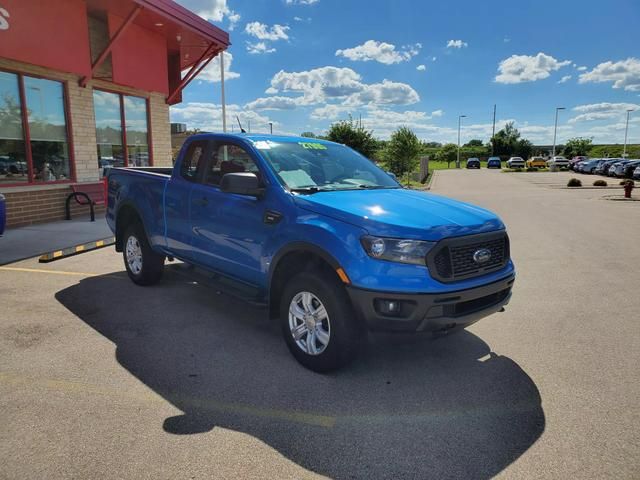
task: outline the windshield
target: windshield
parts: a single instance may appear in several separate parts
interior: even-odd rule
[[[371,161],[354,151],[342,145],[317,142],[313,141],[305,142],[288,142],[258,141],[253,144],[262,154],[271,166],[283,184],[293,191],[313,193],[318,191],[384,188],[400,188],[399,184],[388,174],[379,168]]]

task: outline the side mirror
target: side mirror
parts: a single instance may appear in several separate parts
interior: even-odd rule
[[[228,173],[223,176],[221,181],[220,188],[222,192],[243,195],[259,197],[264,193],[264,188],[260,187],[260,182],[256,174],[249,172],[243,172],[239,173]]]

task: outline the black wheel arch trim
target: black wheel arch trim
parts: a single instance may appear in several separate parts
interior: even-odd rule
[[[123,246],[122,243],[123,239],[119,237],[118,232],[122,232],[124,235],[125,229],[120,230],[118,224],[118,218],[121,212],[125,208],[131,208],[139,219],[143,230],[145,235],[147,239],[149,238],[147,230],[142,216],[139,210],[135,204],[130,201],[126,201],[119,205],[115,217],[115,231],[116,241],[115,243],[116,251],[122,251]]]
[[[341,267],[340,263],[330,254],[325,250],[318,246],[304,241],[298,241],[289,243],[284,246],[276,253],[272,259],[269,272],[269,289],[270,291],[273,276],[282,258],[288,254],[294,252],[309,252],[318,256],[327,262],[334,270]]]

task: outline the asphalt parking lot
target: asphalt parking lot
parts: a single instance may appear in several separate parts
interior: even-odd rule
[[[506,173],[484,170],[437,172],[432,191],[484,206],[500,214],[508,227],[518,275],[512,301],[505,312],[485,319],[461,334],[435,340],[422,336],[375,335],[356,364],[327,376],[304,370],[289,354],[276,327],[265,320],[265,313],[192,282],[182,264],[170,264],[161,285],[139,288],[127,279],[120,255],[109,248],[42,265],[32,258],[0,268],[0,478],[310,478],[318,476],[349,479],[370,478],[640,478],[640,465],[640,202],[614,202],[601,199],[613,191],[564,189],[569,173]]]

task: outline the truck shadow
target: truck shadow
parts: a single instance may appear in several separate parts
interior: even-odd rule
[[[167,433],[184,435],[205,432],[217,427],[240,431],[259,439],[302,467],[333,478],[491,478],[525,452],[541,435],[546,425],[540,395],[531,378],[512,359],[493,353],[481,339],[466,331],[436,341],[423,336],[378,335],[370,339],[369,345],[354,364],[331,375],[318,375],[299,366],[289,354],[276,326],[266,320],[266,313],[196,284],[183,274],[179,265],[170,265],[162,282],[153,288],[137,287],[120,274],[90,277],[57,293],[55,298],[81,320],[114,343],[119,364],[185,414],[165,419],[162,426]]]

